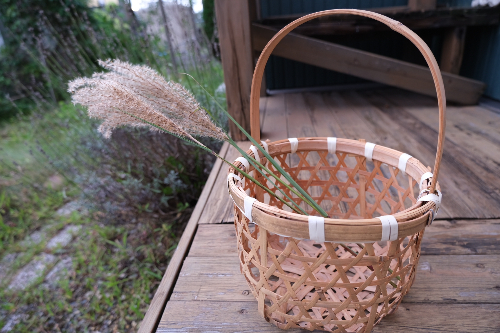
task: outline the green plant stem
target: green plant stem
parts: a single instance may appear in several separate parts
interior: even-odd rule
[[[287,198],[305,215],[310,215],[305,211],[291,198],[281,189],[267,176],[265,172],[263,172],[260,168],[256,167],[259,166],[269,173],[269,174],[274,176],[274,178],[280,180],[282,184],[290,190],[293,191],[295,190],[278,178],[268,169],[264,165],[257,161],[245,152],[238,146],[236,142],[230,138],[228,142],[240,152],[250,163],[254,168],[258,171],[274,186]],[[304,199],[300,196],[299,194],[299,198]]]
[[[146,120],[136,116],[128,112],[121,110],[115,109],[126,114],[142,122],[169,134],[173,135],[180,139],[196,146],[212,154],[227,164],[232,167],[246,177],[263,189],[271,195],[275,197],[293,210],[300,214],[301,212],[278,196],[273,192],[251,176],[222,157],[209,148],[202,144],[192,137],[188,138],[183,137],[177,134],[171,132],[165,129]]]
[[[315,210],[319,212],[323,217],[328,217],[328,215],[312,198],[309,194],[298,185],[295,181],[261,146],[254,138],[250,136],[248,132],[227,112],[213,96],[211,96],[216,104],[228,117],[245,135],[263,154],[268,160],[287,180],[293,186],[305,197],[309,200]],[[192,79],[204,90],[208,93],[205,88],[188,73],[180,73],[188,76]]]
[[[232,145],[253,165],[255,169],[259,171],[267,179],[279,190],[289,199],[294,202],[291,198],[281,191],[281,189],[268,179],[267,175],[261,170],[254,165],[257,164],[261,168],[268,173],[284,186],[299,197],[303,201],[314,209],[314,207],[309,200],[303,196],[292,187],[284,182],[282,179],[277,176],[266,167],[255,159],[242,150],[233,139],[228,136],[229,142]],[[309,214],[304,211],[304,215],[309,215]]]

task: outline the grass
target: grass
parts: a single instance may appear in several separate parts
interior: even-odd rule
[[[160,214],[158,210],[152,210],[148,203],[141,203],[134,213],[118,221],[109,218],[109,213],[97,206],[86,216],[75,212],[70,216],[60,216],[54,213],[65,203],[85,197],[86,189],[72,177],[79,172],[67,171],[74,169],[85,172],[89,166],[78,162],[91,156],[83,154],[87,148],[91,154],[93,148],[79,142],[89,140],[101,140],[95,133],[95,124],[80,116],[82,112],[70,104],[62,102],[50,111],[1,124],[0,133],[0,258],[13,253],[20,253],[12,264],[12,275],[0,282],[0,327],[4,326],[12,315],[23,314],[22,320],[15,326],[15,332],[135,332],[146,311],[166,268],[194,206],[193,202],[181,201]],[[56,286],[45,288],[43,277],[28,289],[17,293],[6,290],[13,273],[21,268],[42,252],[48,252],[61,258],[73,257],[73,271]],[[196,171],[198,175],[191,174],[185,168],[181,157],[170,156],[164,160],[164,166],[177,173],[195,197],[203,185],[203,176],[209,169]],[[68,247],[47,251],[45,247],[48,241],[67,225],[82,225],[82,231]],[[22,246],[21,242],[29,235],[48,226],[46,238],[39,244],[34,246]],[[54,187],[46,180],[57,174],[63,181]],[[128,176],[139,175],[136,164],[132,164],[132,169],[122,169]],[[171,187],[162,187],[158,195],[175,196]],[[78,160],[71,157],[74,149],[80,153]],[[197,183],[189,183],[197,178]]]
[[[67,41],[57,46],[57,52],[48,53],[44,69],[61,101],[54,104],[47,91],[35,87],[46,87],[46,78],[37,77],[33,92],[21,91],[34,100],[31,114],[0,123],[0,260],[13,253],[19,254],[11,265],[10,275],[0,281],[0,330],[14,315],[21,315],[19,323],[14,327],[14,332],[135,332],[149,305],[210,170],[214,158],[183,145],[164,134],[154,135],[144,130],[117,130],[111,140],[105,140],[96,130],[97,124],[86,117],[85,111],[71,104],[64,93],[68,80],[100,70],[86,55],[98,58],[117,58],[135,63],[146,63],[168,77],[174,78],[191,90],[202,105],[213,112],[220,123],[225,125],[227,118],[215,108],[215,103],[207,94],[184,75],[172,75],[169,56],[160,40],[152,35],[149,47],[145,47],[139,39],[133,39],[119,15],[114,18],[114,9],[107,13],[97,10],[97,15],[103,15],[104,27],[113,34],[98,31],[89,26],[84,29],[75,27],[75,34],[90,34],[98,39],[86,38],[90,48],[81,47],[60,32],[54,34],[57,40]],[[43,277],[23,292],[12,292],[6,289],[15,272],[44,251],[61,259],[72,257],[74,269],[55,286],[47,287]],[[187,65],[180,63],[181,71],[191,73],[221,104],[225,104],[225,96],[214,91],[223,81],[222,65],[210,56],[210,48],[199,40],[199,48]],[[68,246],[50,251],[46,247],[47,242],[67,225],[79,225],[83,228]],[[85,200],[89,207],[89,214],[73,213],[69,216],[59,216],[55,212],[65,204],[77,200]],[[21,245],[26,237],[43,228],[47,234],[39,245]],[[64,63],[65,59],[77,59],[79,68],[73,68],[73,63]],[[112,30],[108,22],[120,22],[118,31]],[[39,62],[37,49],[33,48],[30,53]],[[59,182],[49,181],[54,176]],[[215,150],[216,144],[208,142]]]
[[[58,332],[117,331],[124,332],[136,330],[161,279],[192,208],[184,205],[160,218],[144,212],[125,224],[112,225],[102,223],[99,210],[85,216],[75,212],[70,216],[58,216],[54,212],[66,202],[78,197],[80,188],[66,181],[56,189],[45,187],[40,192],[26,186],[26,179],[40,183],[54,171],[40,166],[29,150],[30,144],[37,139],[36,131],[52,127],[54,115],[48,116],[32,132],[28,121],[18,121],[2,128],[0,144],[3,148],[0,155],[3,162],[0,171],[0,181],[7,185],[0,194],[0,258],[10,253],[21,253],[12,264],[12,270],[21,268],[43,251],[48,240],[67,225],[81,225],[83,230],[68,247],[51,252],[60,257],[73,257],[74,271],[55,288],[46,289],[41,286],[43,278],[27,290],[17,293],[6,291],[7,280],[0,282],[0,328],[11,314],[22,313],[26,315],[15,327],[15,332]],[[48,225],[46,238],[39,245],[26,247],[20,245],[24,237]],[[23,173],[14,173],[11,168],[19,168]],[[63,138],[65,133],[58,133]]]

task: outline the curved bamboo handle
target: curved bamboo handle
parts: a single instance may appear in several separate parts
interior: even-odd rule
[[[340,14],[350,14],[363,16],[371,18],[385,24],[395,31],[401,34],[410,40],[420,51],[424,57],[431,71],[437,94],[439,113],[439,132],[436,157],[435,162],[431,192],[435,191],[439,171],[443,148],[445,128],[445,115],[446,103],[445,92],[442,77],[437,63],[431,51],[423,40],[411,30],[399,22],[380,14],[364,10],[348,9],[334,9],[313,13],[302,17],[292,22],[279,31],[267,44],[260,56],[256,65],[252,81],[250,101],[251,135],[255,140],[260,141],[260,115],[259,104],[261,84],[265,66],[272,52],[278,43],[290,32],[299,25],[316,18],[329,15]]]

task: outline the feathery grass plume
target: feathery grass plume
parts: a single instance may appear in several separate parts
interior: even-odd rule
[[[227,115],[264,154],[268,159],[290,183],[289,185],[263,165],[238,147],[237,143],[225,134],[223,130],[214,124],[207,113],[194,98],[182,85],[172,82],[167,82],[162,76],[152,69],[146,66],[134,65],[116,60],[98,61],[102,67],[110,71],[106,73],[96,73],[90,78],[79,78],[70,82],[68,91],[73,95],[72,99],[75,104],[80,104],[87,107],[89,116],[104,120],[98,129],[109,138],[113,129],[122,126],[145,126],[153,130],[165,131],[178,136],[213,154],[238,171],[248,179],[298,213],[308,214],[275,183],[269,177],[269,175],[295,194],[314,209],[326,216],[326,212],[288,175],[232,117],[222,108]],[[283,198],[278,196],[254,178],[195,139],[193,136],[206,136],[226,141],[236,148],[262,176],[282,194]],[[287,203],[284,198],[289,199]]]
[[[118,60],[99,60],[99,64],[110,72],[104,73],[96,73],[90,78],[79,78],[70,82],[68,91],[72,94],[73,103],[87,106],[89,117],[105,120],[98,129],[106,137],[110,137],[113,129],[124,125],[137,126],[146,126],[153,130],[159,130],[153,124],[179,136],[186,137],[197,142],[192,136],[203,136],[210,137],[220,140],[226,140],[227,137],[223,130],[214,124],[207,113],[199,104],[191,93],[178,83],[167,81],[153,69],[142,65],[134,65]]]

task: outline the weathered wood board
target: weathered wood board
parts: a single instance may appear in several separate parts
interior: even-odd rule
[[[422,242],[422,255],[500,255],[500,219],[493,220],[435,220],[432,225],[426,228],[424,238]],[[190,250],[189,257],[213,257],[236,256],[237,252],[236,243],[236,235],[234,224],[207,225],[200,225]]]
[[[290,137],[319,136],[333,136],[354,139],[362,138],[374,143],[386,146],[412,155],[428,166],[434,166],[437,141],[437,107],[435,99],[397,89],[388,88],[379,90],[358,92],[354,91],[322,93],[285,94],[267,97],[265,105],[261,104],[263,113],[262,138],[273,141]],[[452,106],[448,107],[446,137],[440,182],[445,197],[437,219],[484,218],[500,218],[500,136],[500,115],[480,106],[464,107]],[[207,208],[202,223],[212,223],[229,222],[233,220],[232,204],[221,181],[226,175],[220,175],[212,195],[221,199]],[[229,155],[235,158],[239,155],[235,151]]]
[[[313,38],[290,33],[277,45],[273,54],[278,56],[365,79],[401,88],[431,96],[437,96],[430,71],[427,67],[406,62],[368,52]],[[448,100],[467,105],[476,104],[485,89],[485,83],[442,71],[443,80]],[[268,42],[279,31],[260,24],[253,23],[251,28],[252,44],[255,50],[262,51]]]
[[[499,288],[500,266],[500,242],[496,241],[500,238],[500,220],[440,220],[427,228],[422,245],[422,256],[419,263],[416,281],[396,313],[388,317],[376,328],[374,332],[397,332],[404,329],[413,332],[427,332],[434,329],[445,332],[495,332],[500,329],[500,321],[491,318],[500,316],[500,292]],[[200,225],[189,254],[185,261],[176,286],[162,318],[157,332],[186,332],[195,331],[201,327],[205,330],[224,332],[248,332],[252,331],[267,332],[281,332],[277,328],[261,319],[257,313],[257,305],[240,271],[236,250],[236,236],[233,224],[208,225]],[[479,326],[470,325],[468,321],[475,317],[485,319]],[[453,313],[453,321],[449,316]]]
[[[500,114],[479,106],[469,107],[450,106],[448,110],[448,126],[440,181],[445,197],[438,219],[426,229],[422,243],[422,255],[419,262],[415,283],[395,314],[388,316],[375,328],[374,332],[500,332],[500,186],[500,119]],[[195,210],[197,226],[190,225],[191,236],[187,235],[180,246],[182,251],[172,261],[176,268],[168,269],[161,286],[151,306],[157,309],[172,290],[170,298],[163,311],[157,332],[283,332],[261,318],[257,312],[257,304],[240,272],[233,219],[233,206],[226,189],[227,166],[220,164],[211,176]],[[279,95],[265,98],[261,106],[262,137],[274,140],[290,137],[311,136],[336,136],[354,139],[363,138],[413,155],[427,165],[433,165],[437,132],[437,109],[432,98],[391,88],[358,92],[354,91]],[[229,147],[225,153],[226,158],[234,160],[239,154]],[[246,150],[249,146],[248,141],[239,145]]]
[[[232,211],[233,203],[228,194],[227,183],[227,170],[230,168],[225,164],[221,167],[221,171],[217,176],[215,183],[214,183],[209,205],[206,205],[202,213],[202,216],[198,223],[201,224],[206,224],[219,223],[227,221],[228,212]],[[225,157],[227,161],[233,161],[240,155],[236,148],[230,146]],[[250,141],[239,142],[239,147],[246,151],[250,148]]]
[[[380,324],[375,327],[374,333],[399,333],[403,332],[416,333],[441,332],[464,333],[474,332],[483,333],[491,333],[500,331],[500,322],[498,318],[500,311],[500,304],[486,304],[482,305],[470,304],[426,304],[410,303],[401,305],[397,311],[383,320]],[[157,333],[176,332],[260,332],[275,333],[284,332],[261,318],[257,312],[256,302],[246,302],[242,301],[230,302],[209,301],[205,302],[189,301],[170,301],[164,312],[169,314],[162,320],[158,328]],[[293,333],[306,332],[302,330],[288,330]]]
[[[417,270],[416,280],[409,293],[402,302],[409,303],[500,303],[500,289],[498,288],[500,272],[500,255],[422,255]],[[249,288],[239,268],[239,261],[237,255],[232,255],[221,260],[217,257],[187,257],[170,300],[199,301],[242,301],[249,300],[254,301],[253,295],[249,294]]]

